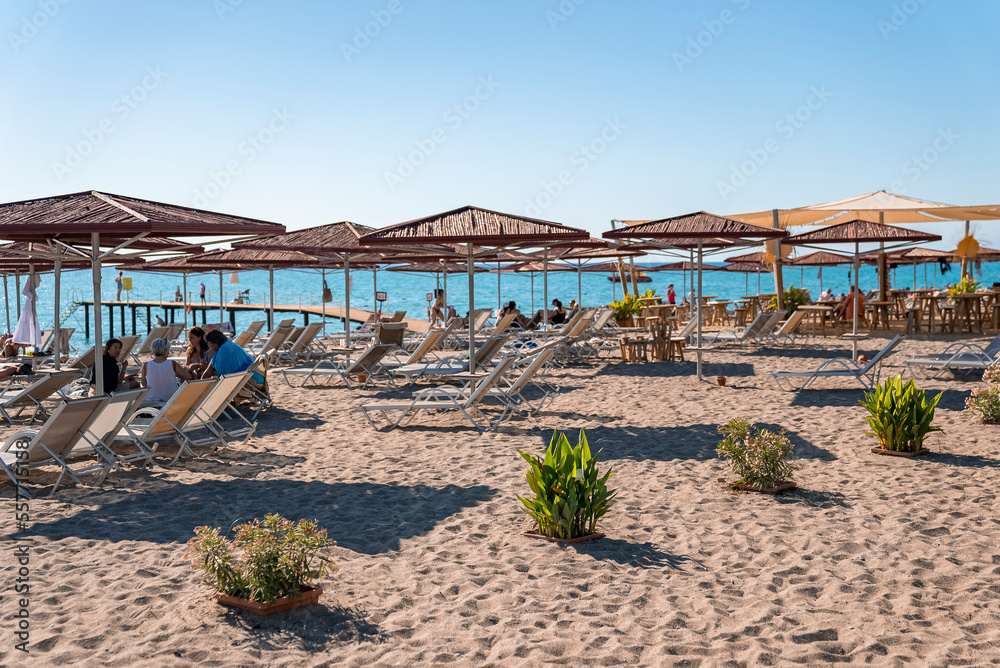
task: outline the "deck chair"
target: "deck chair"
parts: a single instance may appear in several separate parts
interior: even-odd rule
[[[276,350],[293,334],[293,327],[279,327],[271,332],[259,345],[252,345],[247,348],[248,352],[258,356],[263,355],[267,355]]]
[[[322,329],[323,323],[311,323],[304,327],[299,335],[295,336],[294,332],[288,338],[278,349],[276,354],[272,359],[276,361],[287,360],[293,363],[301,359],[307,358],[312,354],[310,347]]]
[[[766,336],[777,344],[792,343],[796,337],[796,331],[806,314],[806,311],[796,310],[775,332],[765,332]]]
[[[10,423],[14,423],[9,411],[17,409],[16,417],[20,416],[25,408],[34,408],[29,424],[34,422],[40,413],[48,419],[49,413],[41,403],[60,390],[72,381],[80,377],[80,373],[75,370],[47,373],[25,388],[12,388],[0,396],[0,415]]]
[[[60,341],[59,339],[61,353],[67,353],[71,350],[70,340],[76,328],[60,328]],[[46,330],[42,332],[42,342],[39,347],[46,352],[53,352],[55,341],[52,330]]]
[[[915,368],[921,370],[921,375],[926,378],[926,371],[931,370],[936,371],[930,378],[935,379],[947,371],[972,373],[973,371],[986,369],[995,363],[1000,355],[1000,333],[984,348],[974,344],[957,342],[948,345],[941,353],[914,356],[904,362],[911,375],[916,376]]]
[[[131,335],[129,336],[124,336],[118,337],[122,344],[122,349],[118,360],[127,361],[138,342],[141,336],[135,335]]]
[[[504,357],[484,379],[466,396],[456,395],[448,391],[435,392],[439,388],[428,388],[415,393],[410,401],[405,400],[392,402],[364,404],[359,407],[373,429],[381,431],[372,419],[371,413],[381,413],[389,425],[385,430],[395,429],[406,419],[415,415],[420,411],[435,412],[449,410],[459,410],[480,433],[497,428],[510,412],[510,407],[504,404],[501,416],[494,422],[484,415],[478,406],[488,395],[499,379],[509,368],[514,361],[514,357]],[[400,411],[400,416],[393,422],[389,416],[389,412]],[[476,415],[485,420],[485,426],[477,420]]]
[[[373,344],[367,348],[354,360],[348,359],[337,362],[325,359],[319,361],[313,366],[301,366],[280,370],[289,387],[293,387],[289,379],[289,375],[305,375],[302,386],[314,378],[325,377],[331,378],[340,377],[349,389],[357,389],[351,382],[351,377],[359,378],[364,376],[359,389],[365,389],[373,383],[376,378],[388,379],[395,386],[391,372],[382,367],[382,360],[394,347],[389,344]]]
[[[75,358],[70,360],[67,364],[70,368],[78,369],[82,373],[88,375],[95,363],[95,346],[91,346],[91,347]]]
[[[721,330],[713,335],[707,334],[703,335],[703,344],[710,345],[732,343],[738,343],[745,351],[748,343],[760,344],[766,336],[765,332],[771,329],[780,319],[780,312],[765,312],[757,315],[748,327],[743,328],[739,327],[727,330]]]
[[[855,378],[866,390],[873,390],[878,383],[882,362],[894,349],[905,336],[897,335],[863,367],[859,366],[855,361],[848,358],[834,358],[826,361],[813,371],[775,371],[771,374],[779,388],[786,391],[793,390],[797,392],[803,390],[816,378],[839,377]],[[791,383],[791,378],[805,378],[803,384],[796,388]],[[788,380],[789,388],[782,385],[782,379]]]
[[[167,334],[162,338],[166,338],[170,341],[174,341],[178,339],[185,329],[185,323],[172,323],[167,326]]]
[[[392,374],[406,378],[409,385],[421,377],[436,376],[445,376],[463,373],[469,369],[470,365],[468,358],[457,355],[453,355],[431,362],[410,364],[390,369]],[[475,351],[476,368],[482,368],[488,365],[494,356],[498,354],[506,340],[507,336],[501,335],[487,339]]]
[[[405,322],[379,322],[376,328],[375,344],[388,344],[400,349],[403,348],[403,342],[407,327]]]
[[[151,354],[151,345],[153,340],[160,338],[165,338],[169,328],[168,326],[158,326],[152,328],[143,341],[140,347],[132,352],[132,356],[136,364],[142,365],[140,355],[147,354]]]
[[[257,427],[256,413],[252,421],[243,416],[233,404],[237,396],[246,389],[253,376],[253,367],[244,372],[220,376],[215,386],[196,409],[190,420],[182,426],[184,433],[197,429],[203,422],[207,430],[212,424],[210,431],[217,432],[223,441],[228,437],[243,438],[244,442],[252,436]],[[243,425],[235,428],[228,428],[220,421],[223,415],[228,415],[239,420]],[[205,442],[192,441],[193,445],[200,445]]]
[[[504,315],[496,324],[492,330],[492,334],[496,335],[505,332],[514,320],[515,314],[512,312]]]
[[[41,428],[37,430],[22,430],[12,435],[0,449],[0,464],[25,497],[31,498],[30,493],[19,481],[14,468],[33,468],[48,464],[57,464],[62,469],[49,496],[55,495],[63,479],[67,475],[78,484],[83,484],[79,475],[92,474],[97,475],[97,484],[101,483],[114,465],[97,451],[97,463],[88,462],[81,468],[73,468],[68,461],[71,452],[83,440],[86,430],[104,407],[110,401],[110,397],[96,397],[65,402],[59,405]],[[88,447],[88,455],[96,452]]]
[[[246,347],[259,333],[266,323],[265,321],[254,321],[241,333],[232,341],[241,347]]]
[[[182,425],[186,424],[216,383],[215,379],[193,381],[185,381],[161,409],[141,408],[129,418],[114,440],[130,442],[149,452],[149,458],[153,457],[160,441],[164,439],[172,439],[179,443],[178,453],[168,465],[173,465],[184,453],[195,454],[186,446],[185,439],[181,432]]]
[[[525,359],[527,363],[518,375],[512,381],[507,378],[513,374],[518,360],[508,369],[507,375],[500,378],[488,392],[488,396],[496,399],[514,411],[522,412],[529,416],[537,413],[543,406],[546,400],[558,390],[554,386],[535,377],[550,361],[556,351],[550,348]],[[444,386],[430,389],[436,392],[453,394],[457,398],[467,398],[471,386],[467,383],[464,387]],[[536,408],[522,394],[525,389],[532,384],[544,394]]]
[[[481,309],[475,311],[476,314],[473,320],[475,327],[475,331],[479,331],[484,328],[492,313],[491,309]]]
[[[392,323],[398,323],[403,322],[407,311],[403,310],[404,311],[395,311],[392,316],[388,321]]]
[[[405,360],[388,361],[383,361],[383,366],[389,369],[423,362],[428,354],[446,337],[446,330],[440,329],[432,329],[427,334]]]
[[[149,391],[147,388],[111,394],[109,401],[98,414],[86,430],[84,441],[72,450],[71,457],[86,455],[91,449],[111,462],[114,467],[120,470],[123,463],[142,462],[142,468],[146,468],[152,457],[152,452],[139,447],[136,452],[124,454],[117,452],[111,447],[117,434],[122,430],[127,420],[138,410]]]

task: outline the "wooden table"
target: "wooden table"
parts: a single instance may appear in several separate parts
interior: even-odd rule
[[[708,303],[709,311],[709,325],[718,325],[729,324],[728,306],[734,302],[731,301],[712,301]]]
[[[871,307],[873,316],[872,323],[872,329],[879,329],[880,319],[886,330],[890,330],[890,309],[895,305],[895,301],[888,300],[882,301],[872,300],[866,304]]]
[[[810,333],[814,335],[821,331],[823,337],[827,337],[826,324],[828,317],[832,315],[834,311],[834,307],[820,304],[811,304],[807,305],[799,306],[799,310],[805,311],[809,320],[810,329]]]
[[[960,332],[963,328],[963,323],[966,330],[971,333],[975,325],[979,333],[983,334],[982,325],[982,298],[987,295],[976,293],[965,293],[953,297],[957,305],[956,326]]]

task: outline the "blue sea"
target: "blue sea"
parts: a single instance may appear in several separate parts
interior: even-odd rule
[[[531,279],[527,274],[501,273],[498,287],[497,273],[478,273],[475,278],[475,304],[477,308],[496,308],[499,303],[514,300],[525,314],[543,307],[543,279],[536,274],[533,293]],[[428,308],[427,294],[442,286],[442,277],[429,274],[404,273],[381,270],[377,272],[377,290],[387,294],[382,311],[407,310],[407,317],[426,319]],[[282,270],[274,272],[276,305],[320,305],[323,281],[318,270]],[[729,299],[759,292],[773,292],[773,275],[706,271],[703,278],[703,293]],[[90,270],[61,273],[61,309],[65,317],[62,326],[76,328],[72,343],[78,347],[91,344],[85,339],[82,307],[66,316],[74,301],[93,298]],[[849,290],[849,266],[823,268],[821,277],[818,267],[784,268],[784,286],[806,287],[816,299],[823,288],[832,288],[837,295]],[[942,275],[937,264],[916,266],[901,265],[893,271],[892,287],[941,287],[960,279],[958,265],[954,263],[950,272]],[[133,300],[171,300],[181,281],[180,276],[137,272],[130,274],[133,289],[127,295]],[[226,302],[232,300],[238,290],[250,290],[250,303],[266,303],[268,298],[268,275],[266,271],[245,271],[237,273],[238,284],[231,284],[229,271],[223,273],[223,290]],[[583,305],[602,305],[622,296],[620,286],[608,280],[608,274],[583,272],[581,279]],[[354,270],[352,274],[351,307],[375,310],[375,277],[371,270]],[[565,304],[578,297],[577,272],[549,272],[548,299],[558,298]],[[640,290],[651,289],[664,296],[668,285],[673,283],[679,299],[690,286],[690,276],[679,272],[649,272],[652,282],[640,284]],[[38,292],[38,316],[42,329],[50,329],[54,323],[52,274],[44,274]],[[461,315],[468,311],[467,275],[454,273],[447,280],[448,301]],[[219,290],[218,273],[189,275],[187,285],[190,301],[198,302],[199,283],[205,282],[209,302],[216,301]],[[345,286],[343,272],[327,271],[326,277],[333,296],[332,306],[343,306]],[[108,267],[102,274],[102,300],[115,299],[117,271]],[[9,332],[16,322],[14,275],[8,275],[9,321],[1,324]],[[1000,279],[1000,263],[983,263],[983,274],[975,277],[988,286]],[[859,282],[864,291],[877,288],[875,267],[863,266]],[[263,319],[260,312],[237,312],[237,332],[253,320]],[[329,319],[327,332],[343,330],[341,322]],[[108,332],[107,309],[103,309],[104,332]],[[115,332],[121,334],[116,314]],[[132,333],[130,319],[127,315],[128,333]],[[305,321],[298,313],[296,323]],[[279,319],[294,317],[283,313]]]

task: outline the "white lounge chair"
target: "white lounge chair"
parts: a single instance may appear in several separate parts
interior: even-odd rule
[[[778,344],[791,343],[797,338],[797,330],[807,312],[800,310],[796,310],[775,332],[764,332],[767,338]]]
[[[161,409],[142,408],[132,415],[114,440],[130,442],[149,452],[151,457],[156,452],[159,440],[170,439],[177,441],[180,446],[177,454],[169,464],[175,463],[184,453],[190,451],[186,448],[181,428],[191,417],[217,382],[213,379],[189,381],[182,384],[166,404]]]
[[[391,372],[382,366],[382,359],[395,347],[390,344],[374,344],[366,348],[355,360],[347,359],[336,362],[326,359],[321,360],[311,367],[307,365],[280,370],[287,384],[292,387],[288,375],[304,375],[303,386],[314,378],[325,377],[329,378],[340,377],[349,389],[357,389],[351,382],[351,378],[365,377],[361,382],[360,389],[365,389],[377,379],[386,379],[395,384]]]
[[[995,363],[1000,355],[1000,333],[984,348],[974,344],[958,342],[950,344],[940,353],[914,356],[904,362],[912,376],[916,377],[915,367],[921,370],[923,376],[926,377],[925,369],[936,371],[931,377],[936,378],[947,371],[953,371],[964,370],[969,371],[986,369]]]
[[[758,314],[748,327],[742,328],[738,327],[727,330],[722,330],[714,334],[703,334],[703,343],[707,345],[720,345],[728,343],[737,343],[745,350],[748,343],[760,344],[766,336],[765,332],[771,330],[780,319],[781,314],[777,312],[768,312]]]
[[[0,396],[0,415],[13,425],[13,419],[8,411],[18,409],[15,417],[20,415],[23,410],[30,407],[34,409],[30,422],[32,424],[40,413],[47,418],[50,414],[41,403],[51,397],[73,380],[80,377],[80,373],[74,370],[49,373],[44,375],[27,387],[18,389],[12,388]]]
[[[834,358],[826,361],[813,371],[775,371],[771,374],[779,388],[783,390],[793,390],[797,392],[805,389],[811,382],[817,378],[846,377],[856,379],[866,390],[872,390],[878,383],[882,363],[905,336],[897,335],[863,367],[859,366],[855,361],[848,358]],[[791,378],[805,378],[804,382],[797,388],[791,385]],[[788,380],[790,387],[783,387],[782,379]]]
[[[62,469],[49,496],[55,495],[64,476],[68,475],[76,482],[82,485],[79,475],[94,474],[101,483],[115,464],[104,455],[86,446],[87,454],[97,454],[96,462],[87,462],[82,468],[73,468],[68,461],[70,454],[81,442],[85,442],[85,432],[101,410],[110,402],[110,397],[95,397],[61,403],[39,430],[22,430],[9,437],[0,450],[0,465],[25,497],[31,498],[30,494],[17,477],[18,468],[28,469],[48,464],[57,464]]]
[[[232,340],[240,347],[246,347],[259,333],[266,323],[265,321],[254,321],[241,333]]]
[[[491,390],[499,379],[514,362],[514,357],[503,357],[491,372],[477,384],[476,388],[467,396],[456,395],[448,391],[435,392],[439,388],[428,388],[414,393],[412,400],[380,403],[364,404],[359,407],[373,429],[380,430],[369,413],[378,412],[390,423],[386,430],[392,430],[401,424],[406,418],[411,417],[421,411],[435,412],[449,410],[458,410],[467,418],[478,431],[482,432],[494,429],[500,425],[510,411],[510,406],[502,403],[503,409],[501,416],[494,422],[482,413],[478,405],[489,395]],[[389,412],[400,411],[400,416],[393,422],[389,416]],[[477,414],[485,421],[483,425],[476,418]]]

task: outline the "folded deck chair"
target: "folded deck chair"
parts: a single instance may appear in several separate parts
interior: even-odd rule
[[[916,376],[915,368],[919,369],[925,378],[927,369],[936,371],[931,377],[935,379],[947,371],[966,371],[983,370],[994,364],[1000,355],[1000,333],[984,348],[974,344],[958,342],[950,344],[940,353],[914,356],[904,362],[912,376]]]
[[[17,408],[16,418],[26,408],[33,408],[33,413],[29,423],[33,423],[39,414],[48,417],[49,413],[44,407],[42,402],[51,397],[73,380],[80,378],[80,373],[74,370],[49,373],[44,375],[30,385],[20,389],[10,389],[0,397],[0,415],[12,425],[13,421],[9,411]]]
[[[771,374],[780,389],[799,391],[804,390],[815,378],[841,377],[854,378],[867,390],[872,390],[878,383],[882,363],[905,336],[897,335],[863,367],[859,366],[855,361],[848,358],[834,358],[826,361],[813,371],[775,371]],[[790,378],[805,378],[804,382],[797,388],[792,385]],[[789,387],[782,386],[782,379],[788,380]]]
[[[733,329],[722,330],[713,334],[703,334],[703,343],[709,345],[732,343],[737,343],[745,350],[748,342],[759,345],[765,336],[764,332],[770,330],[780,319],[780,312],[765,312],[757,315],[748,327],[742,328],[738,327]]]
[[[67,461],[71,452],[84,438],[85,431],[109,401],[110,397],[96,397],[65,402],[59,405],[41,428],[37,430],[22,430],[12,435],[0,449],[0,465],[25,497],[31,498],[30,492],[21,484],[16,474],[18,468],[32,468],[48,464],[57,464],[62,469],[49,496],[55,494],[64,476],[68,475],[78,484],[83,484],[78,476],[90,473],[96,475],[100,484],[114,465],[99,452],[87,447],[87,454],[97,454],[96,462],[87,461],[82,468],[73,468]]]
[[[160,440],[170,439],[177,441],[179,445],[178,452],[170,464],[174,463],[186,452],[194,456],[194,453],[187,448],[181,428],[188,421],[217,382],[215,379],[185,381],[163,407],[158,409],[142,408],[132,415],[115,438],[115,441],[130,442],[149,452],[150,459],[154,455]]]
[[[410,401],[403,400],[391,402],[364,404],[359,407],[373,429],[380,430],[372,419],[370,413],[380,412],[389,424],[386,430],[394,429],[407,419],[422,411],[434,412],[450,410],[459,410],[480,433],[497,428],[510,412],[510,407],[504,404],[501,416],[494,422],[481,412],[479,405],[489,394],[490,390],[513,363],[514,357],[503,357],[485,379],[480,381],[468,396],[457,396],[447,391],[435,392],[439,388],[428,388],[415,393]],[[389,413],[400,411],[400,416],[394,421],[389,417]],[[475,416],[480,416],[484,424],[477,420]]]
[[[332,379],[337,377],[341,378],[349,389],[357,389],[351,382],[352,377],[358,379],[362,377],[360,389],[365,389],[378,378],[386,379],[395,385],[391,372],[382,367],[382,359],[395,347],[390,344],[373,344],[367,348],[355,359],[347,359],[336,362],[326,359],[321,360],[311,367],[307,365],[280,370],[287,384],[292,387],[288,375],[304,375],[303,386],[311,380],[323,377]]]

